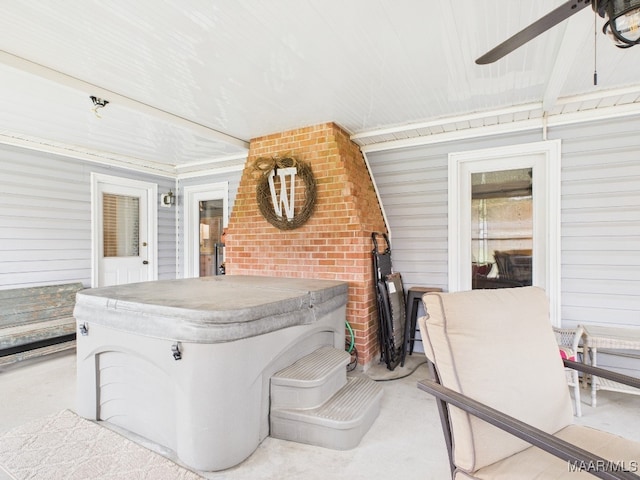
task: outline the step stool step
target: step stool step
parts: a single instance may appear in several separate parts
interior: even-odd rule
[[[303,357],[290,366],[278,372],[271,377],[271,408],[311,408],[321,405],[346,384],[346,367],[350,360],[350,354],[345,351],[331,347],[322,347]]]
[[[346,450],[356,447],[379,414],[382,389],[377,383],[365,377],[351,377],[345,386],[325,403],[318,407],[310,409],[272,409],[270,417],[270,435],[275,438],[309,444],[337,450]]]

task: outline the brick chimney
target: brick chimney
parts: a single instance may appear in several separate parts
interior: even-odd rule
[[[226,234],[225,265],[228,274],[261,275],[284,277],[330,279],[349,282],[347,320],[355,333],[359,365],[366,367],[379,355],[377,310],[374,290],[371,252],[373,248],[371,237],[373,231],[386,232],[386,227],[370,175],[359,147],[351,141],[348,134],[332,122],[262,137],[251,141],[247,163],[244,169]],[[289,156],[310,164],[317,183],[317,198],[314,213],[304,225],[292,230],[281,230],[270,224],[260,212],[256,196],[257,178],[254,166],[256,159]],[[298,177],[296,188],[304,189],[304,183]]]

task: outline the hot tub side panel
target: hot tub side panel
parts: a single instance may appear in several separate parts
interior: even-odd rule
[[[277,330],[261,335],[223,343],[178,342],[121,331],[91,322],[90,318],[78,318],[78,323],[87,325],[88,335],[78,335],[78,387],[77,412],[87,418],[108,421],[174,450],[184,463],[197,470],[221,470],[234,466],[248,457],[269,433],[269,380],[272,374],[321,346],[327,345],[344,349],[345,300],[338,308],[316,310],[316,322]],[[175,360],[172,347],[177,344],[182,358]]]
[[[175,450],[176,426],[174,413],[176,408],[175,381],[181,372],[172,355],[171,347],[174,342],[129,334],[97,324],[89,324],[89,333],[85,336],[78,334],[77,347],[77,387],[76,412],[87,419],[107,421]]]

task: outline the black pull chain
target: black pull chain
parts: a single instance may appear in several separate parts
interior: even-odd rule
[[[593,82],[594,86],[597,86],[597,36],[598,32],[597,31],[597,10],[594,10],[594,67]]]

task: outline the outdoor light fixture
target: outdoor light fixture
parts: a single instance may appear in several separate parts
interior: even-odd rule
[[[90,96],[90,98],[94,106],[92,110],[96,116],[96,117],[101,118],[99,114],[98,113],[98,109],[104,108],[109,102],[110,101],[94,96]]]
[[[168,208],[175,204],[175,196],[171,189],[168,193],[164,194],[161,195],[161,203],[160,203],[162,207],[166,207]]]
[[[603,28],[603,32],[613,39],[615,45],[621,48],[627,48],[640,43],[640,0],[606,0],[597,2],[597,10],[599,15],[604,18],[606,13],[608,19]]]

